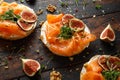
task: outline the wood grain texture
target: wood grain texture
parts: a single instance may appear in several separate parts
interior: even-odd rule
[[[76,79],[74,80],[79,80],[79,74],[82,66],[84,62],[88,61],[92,56],[99,54],[109,54],[114,55],[120,51],[120,46],[119,48],[120,42],[120,35],[119,37],[120,31],[120,22],[119,24],[120,18],[120,0],[104,0],[93,3],[92,0],[86,0],[87,4],[84,10],[83,1],[81,0],[79,0],[79,3],[77,7],[74,0],[61,0],[68,3],[68,7],[61,7],[59,0],[35,0],[35,1],[31,3],[26,2],[22,3],[32,8],[37,12],[39,9],[40,8],[44,10],[43,14],[38,16],[38,22],[37,27],[33,33],[29,36],[26,38],[20,40],[14,41],[9,41],[1,39],[0,40],[0,80],[12,80],[16,79],[25,80],[49,80],[49,74],[52,69],[55,68],[55,70],[59,71],[61,72],[63,76],[63,80],[73,80],[74,77]],[[40,30],[39,23],[41,21],[46,20],[46,14],[50,13],[46,11],[46,7],[48,4],[52,4],[57,6],[57,11],[53,14],[58,14],[59,12],[60,11],[64,13],[69,13],[74,15],[78,18],[83,20],[87,25],[90,28],[91,32],[97,36],[97,40],[95,42],[91,43],[89,47],[87,48],[81,53],[79,55],[73,56],[73,61],[70,61],[68,57],[63,57],[57,56],[53,54],[49,51],[39,38],[40,34]],[[22,64],[20,58],[21,56],[25,56],[24,57],[38,60],[39,62],[47,67],[46,69],[42,71],[41,78],[40,75],[36,75],[33,77],[27,77],[24,73],[22,69]],[[113,43],[109,44],[106,43],[101,41],[99,38],[100,34],[105,27],[106,27],[108,23],[110,23],[115,31],[116,37],[116,39]],[[8,69],[5,69],[5,65],[1,65],[3,61],[1,60],[7,60],[8,62]],[[102,9],[98,10],[95,9],[95,5],[97,4],[101,4],[102,5]],[[10,2],[11,2],[15,1],[15,0],[5,0],[5,1]],[[21,2],[18,0],[16,0],[19,4]],[[39,53],[35,51],[39,49]],[[94,19],[93,15],[97,16]],[[77,13],[76,11],[77,9]],[[104,13],[103,11],[104,9]]]

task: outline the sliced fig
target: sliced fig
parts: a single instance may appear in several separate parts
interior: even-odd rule
[[[70,19],[74,18],[74,16],[70,14],[65,14],[62,18],[62,23],[65,24],[69,24]]]
[[[107,64],[106,65],[107,60],[106,56],[102,55],[104,56],[100,56],[98,59],[98,64],[105,70],[109,70]]]
[[[34,23],[30,23],[26,22],[21,19],[20,18],[17,22],[21,29],[25,31],[31,31],[29,30],[33,29],[34,25]]]
[[[37,18],[36,14],[31,11],[27,10],[24,10],[21,14],[21,18],[26,22],[30,22],[31,23],[36,21],[37,19]]]
[[[98,64],[105,70],[119,70],[120,72],[120,59],[118,57],[110,56],[103,56],[105,55],[101,56],[98,58]]]
[[[30,76],[34,76],[36,73],[41,67],[38,61],[31,59],[21,59],[23,64],[23,71],[24,71],[26,75]]]
[[[74,18],[70,20],[69,25],[70,27],[76,31],[80,31],[84,30],[85,26],[83,22],[84,21],[82,21],[78,19]]]
[[[105,29],[104,29],[100,35],[100,39],[107,42],[110,42],[115,40],[115,34],[113,30],[114,29],[112,29],[110,24],[109,23]]]
[[[110,56],[108,59],[107,66],[108,64],[109,70],[119,70],[120,72],[120,59],[117,57]]]

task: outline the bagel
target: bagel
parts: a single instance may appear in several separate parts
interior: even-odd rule
[[[36,26],[37,20],[37,17],[33,9],[29,8],[29,7],[22,4],[18,4],[15,2],[10,3],[4,2],[2,2],[0,6],[0,15],[4,17],[0,18],[0,38],[8,40],[16,40],[24,38],[31,34],[34,30]],[[33,14],[36,18],[36,20],[33,22],[28,22],[24,21],[22,15],[23,11],[24,11],[28,12],[27,11]],[[11,20],[7,18],[6,17],[7,12],[10,17],[9,13],[10,15],[10,9],[14,15],[20,16],[20,18],[16,20],[18,21]],[[18,25],[18,22],[20,20],[23,20],[23,23],[20,23],[20,21]],[[20,25],[19,24],[25,25],[25,27],[24,27]],[[29,25],[31,26],[28,26]]]
[[[58,38],[58,36],[60,33],[61,27],[64,26],[66,20],[63,21],[64,16],[69,16],[67,15],[72,16],[71,14],[62,14],[54,15],[48,14],[47,17],[47,19],[41,27],[41,30],[40,37],[42,41],[48,48],[51,52],[57,55],[62,56],[72,56],[78,54],[84,50],[85,48],[89,46],[89,43],[95,40],[95,36],[91,34],[89,29],[83,21],[74,17],[70,20],[74,20],[72,19],[79,21],[81,25],[82,24],[84,27],[85,28],[81,31],[76,32],[75,34],[79,36],[76,36],[75,36],[69,39]],[[82,44],[82,39],[80,35],[79,34],[83,32],[83,33],[85,32],[86,34],[90,34],[90,39],[92,36],[92,40],[89,40],[88,43],[86,39],[86,43],[83,42]],[[76,37],[77,38],[78,37],[79,40],[77,41]],[[64,21],[64,25],[63,23]],[[79,24],[78,26],[80,26]]]

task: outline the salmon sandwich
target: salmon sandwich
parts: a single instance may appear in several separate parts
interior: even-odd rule
[[[120,80],[120,58],[118,57],[107,55],[97,55],[93,57],[89,60],[89,61],[85,63],[81,71],[80,76],[80,80]]]
[[[47,19],[44,23],[41,28],[41,35],[40,37],[44,44],[48,47],[50,51],[57,55],[64,56],[72,56],[78,54],[83,51],[87,46],[88,48],[89,43],[95,40],[96,39],[95,35],[91,34],[89,28],[85,25],[83,21],[74,17],[73,15],[69,14],[61,14],[55,15],[49,14],[47,15]]]
[[[17,4],[16,2],[9,3],[5,2],[1,2],[0,7],[0,38],[1,38],[9,40],[14,40],[21,39],[29,35],[34,30],[36,25],[37,17],[33,10],[30,8],[26,6],[21,4]]]

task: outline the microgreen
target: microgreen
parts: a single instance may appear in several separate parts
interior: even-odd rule
[[[13,10],[10,10],[6,12],[2,15],[0,15],[0,19],[5,20],[10,20],[14,22],[15,22],[21,17],[18,15],[14,14]]]
[[[24,3],[25,0],[20,0],[21,3]]]
[[[78,6],[78,4],[79,0],[75,0],[76,5]]]
[[[62,7],[65,7],[63,6],[67,7],[68,5],[68,3],[66,2],[64,2],[60,0],[59,1]]]
[[[101,9],[102,7],[102,5],[98,4],[96,4],[95,8],[97,9]]]
[[[72,38],[74,32],[71,28],[64,25],[65,26],[61,27],[60,33],[58,37],[65,39],[69,39]]]
[[[120,76],[120,72],[118,71],[113,70],[111,71],[102,71],[102,75],[104,76],[105,80],[117,80],[118,76]]]

